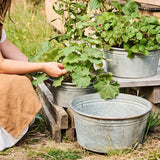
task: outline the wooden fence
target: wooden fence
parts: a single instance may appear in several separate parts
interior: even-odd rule
[[[23,4],[25,8],[26,4],[26,0],[12,0],[11,9],[11,11],[14,11],[16,7],[20,4]]]
[[[53,7],[54,3],[58,0],[45,0],[45,10],[47,21],[53,26],[54,26],[55,29],[60,32],[64,32],[64,29],[62,20],[59,18],[61,18],[58,14],[53,11]],[[53,22],[50,22],[53,20],[56,19],[58,19]],[[58,4],[57,2],[57,6],[58,8]]]
[[[138,2],[146,4],[156,5],[160,7],[160,0],[135,0]]]
[[[47,21],[53,26],[54,26],[55,29],[60,32],[64,32],[64,29],[62,19],[61,21],[60,16],[53,11],[53,5],[56,1],[57,3],[57,8],[58,6],[58,0],[45,0],[45,10]],[[135,0],[138,2],[142,4],[141,11],[140,9],[140,14],[144,15],[153,16],[157,16],[159,19],[160,21],[160,0]],[[57,19],[56,21],[52,22],[51,21],[55,19]],[[119,1],[123,1],[121,0],[116,0]]]
[[[140,13],[143,15],[153,16],[157,16],[159,19],[160,22],[160,0],[136,0],[136,1],[141,3],[142,6],[140,7],[143,9],[140,9]]]

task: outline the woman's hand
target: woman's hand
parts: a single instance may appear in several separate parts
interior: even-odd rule
[[[64,68],[63,64],[55,62],[47,62],[43,64],[45,65],[44,66],[42,70],[44,72],[48,75],[52,77],[59,77],[67,73],[67,72]]]
[[[0,56],[0,73],[15,74],[24,74],[38,72],[44,72],[48,75],[52,77],[59,77],[67,73],[67,72],[64,68],[64,67],[61,63],[53,62],[28,62],[28,58],[14,45],[7,39],[2,43],[0,43],[0,51],[1,49]]]

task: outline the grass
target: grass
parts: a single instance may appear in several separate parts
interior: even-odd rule
[[[44,157],[48,160],[75,160],[82,157],[75,151],[63,151],[59,149],[55,149],[50,151],[49,152],[44,154],[44,153],[38,155],[42,155],[40,156]]]
[[[149,131],[152,127],[156,127],[160,126],[160,111],[156,112],[151,111],[148,118],[145,132],[146,137],[149,133]]]
[[[54,33],[53,29],[50,25],[50,24],[46,22],[45,15],[45,8],[44,3],[40,3],[39,5],[34,5],[30,3],[27,3],[27,5],[25,7],[22,5],[15,8],[16,9],[11,12],[11,17],[15,24],[14,24],[10,21],[8,17],[6,17],[6,20],[4,26],[5,30],[7,34],[8,39],[18,47],[23,53],[29,57],[31,57],[36,54],[38,46],[44,41],[47,40],[54,35]]]
[[[26,146],[23,147],[25,150],[27,154],[27,157],[40,157],[47,160],[75,160],[79,159],[79,160],[83,157],[89,154],[88,152],[84,152],[82,149],[78,149],[79,147],[78,148],[74,146],[74,149],[72,145],[71,149],[66,146],[70,144],[64,143],[66,144],[65,146],[63,142],[63,145],[60,144],[58,145],[54,143],[52,143],[50,139],[49,141],[46,142],[51,142],[51,144],[53,145],[46,146],[48,145],[44,146],[35,147],[34,145]]]

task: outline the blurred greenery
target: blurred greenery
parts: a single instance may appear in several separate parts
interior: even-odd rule
[[[145,135],[148,135],[151,128],[155,127],[159,127],[160,125],[160,109],[158,112],[154,111],[151,111],[148,118],[145,132]]]
[[[27,2],[32,3],[34,4],[32,5],[38,5],[46,0],[27,0]]]
[[[40,1],[42,2],[37,5],[35,5],[31,2],[27,2],[26,6],[22,5],[20,5],[16,6],[14,10],[11,13],[11,17],[14,22],[14,23],[10,21],[10,20],[7,15],[4,26],[8,39],[18,47],[23,53],[29,57],[31,57],[36,54],[37,49],[40,44],[44,41],[47,40],[55,34],[53,29],[50,24],[46,22],[45,11],[45,6],[44,1]]]

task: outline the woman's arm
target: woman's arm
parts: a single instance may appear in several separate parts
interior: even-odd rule
[[[0,47],[2,54],[0,54],[0,73],[15,74],[25,74],[35,72],[44,72],[50,76],[53,77],[58,77],[62,75],[67,73],[62,64],[54,62],[35,63],[31,62],[27,62],[28,60],[28,58],[15,46],[7,39],[2,43],[1,42]]]
[[[28,61],[28,57],[21,52],[17,47],[6,38],[6,40],[2,43],[0,43],[0,49],[2,54],[4,58],[23,61]]]

